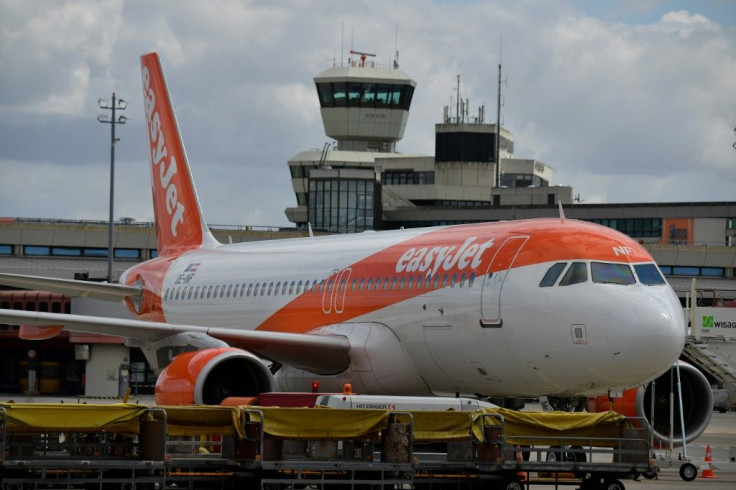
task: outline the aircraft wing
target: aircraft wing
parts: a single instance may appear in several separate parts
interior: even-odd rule
[[[300,334],[244,329],[233,327],[209,327],[91,316],[0,309],[0,323],[33,326],[61,325],[66,329],[71,331],[102,334],[153,341],[176,333],[189,332],[199,332],[222,340],[235,347],[240,347],[260,357],[284,364],[320,373],[337,373],[348,367],[350,360],[349,354],[350,344],[347,338],[343,336]]]
[[[45,291],[64,294],[70,296],[88,297],[100,300],[111,301],[121,301],[127,297],[135,300],[140,298],[144,289],[117,284],[104,283],[54,278],[4,273],[0,273],[0,284],[19,288]]]

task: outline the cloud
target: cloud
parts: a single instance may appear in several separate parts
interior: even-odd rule
[[[494,122],[500,41],[503,36],[503,124],[516,134],[516,156],[537,158],[554,167],[557,184],[571,185],[587,202],[730,200],[736,175],[733,128],[736,124],[733,82],[736,78],[736,31],[733,14],[711,2],[622,2],[615,5],[567,0],[544,2],[444,2],[427,0],[350,2],[186,1],[108,1],[26,2],[0,0],[0,209],[4,215],[61,218],[105,218],[109,155],[109,126],[97,124],[97,100],[114,92],[128,101],[127,124],[117,128],[119,169],[115,204],[121,215],[150,220],[149,176],[141,94],[139,55],[159,51],[207,219],[213,223],[289,226],[282,209],[295,204],[286,161],[304,149],[320,148],[327,139],[321,124],[313,76],[346,58],[349,48],[376,53],[378,64],[388,65],[398,49],[401,69],[418,83],[405,136],[397,146],[402,153],[434,153],[434,125],[442,121],[443,107],[454,102],[457,75],[461,75],[461,95],[470,99],[472,113],[485,104],[487,121]]]

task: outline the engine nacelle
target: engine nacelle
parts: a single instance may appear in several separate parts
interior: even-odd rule
[[[160,405],[184,405],[195,404],[218,405],[224,398],[254,396],[261,392],[273,391],[275,384],[273,377],[266,365],[254,355],[241,349],[230,347],[219,347],[186,352],[177,355],[158,377],[155,389],[155,402]]]
[[[588,401],[588,411],[595,412],[613,410],[626,416],[646,418],[653,427],[655,441],[664,444],[669,442],[670,414],[670,393],[673,392],[673,444],[680,447],[683,443],[683,433],[680,421],[679,400],[677,389],[677,371],[673,368],[655,380],[654,405],[654,420],[652,425],[651,411],[652,383],[646,386],[625,391],[622,397],[613,399],[613,407],[607,396],[591,397]],[[686,442],[690,443],[703,433],[710,421],[713,409],[713,395],[709,382],[698,369],[687,363],[678,360],[680,374]]]

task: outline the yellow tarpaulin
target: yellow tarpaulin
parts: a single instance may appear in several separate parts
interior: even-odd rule
[[[40,432],[47,431],[70,432],[90,432],[102,430],[119,433],[139,433],[141,418],[148,408],[144,406],[129,404],[94,405],[82,404],[41,404],[19,403],[0,403],[0,407],[6,409],[7,419],[6,430],[18,432]]]
[[[597,413],[539,412],[521,412],[500,408],[480,410],[474,414],[475,423],[473,429],[475,437],[482,441],[482,414],[499,414],[503,416],[504,422],[504,434],[506,442],[512,444],[531,444],[531,439],[519,439],[518,436],[534,437],[534,445],[583,445],[610,446],[615,445],[616,441],[603,441],[599,439],[617,439],[621,437],[622,425],[625,417],[613,411]],[[496,425],[494,419],[490,417],[485,417],[485,425]],[[566,438],[562,442],[559,438]]]
[[[243,412],[243,407],[201,406],[165,406],[161,407],[167,412],[167,433],[172,436],[185,436],[212,435],[216,434],[225,435],[237,434],[240,438],[244,437],[242,422]]]
[[[425,441],[434,441],[468,439],[471,437],[471,427],[474,412],[460,411],[412,411],[414,436],[415,440]]]
[[[277,437],[300,439],[340,439],[369,437],[388,427],[389,412],[378,410],[349,410],[329,409],[295,408],[249,407],[262,411],[264,432]],[[254,413],[249,412],[250,420],[256,421],[257,417]]]

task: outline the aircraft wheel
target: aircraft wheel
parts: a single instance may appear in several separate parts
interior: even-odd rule
[[[685,463],[680,467],[679,474],[683,481],[693,481],[697,476],[698,471],[695,465],[691,463]]]

